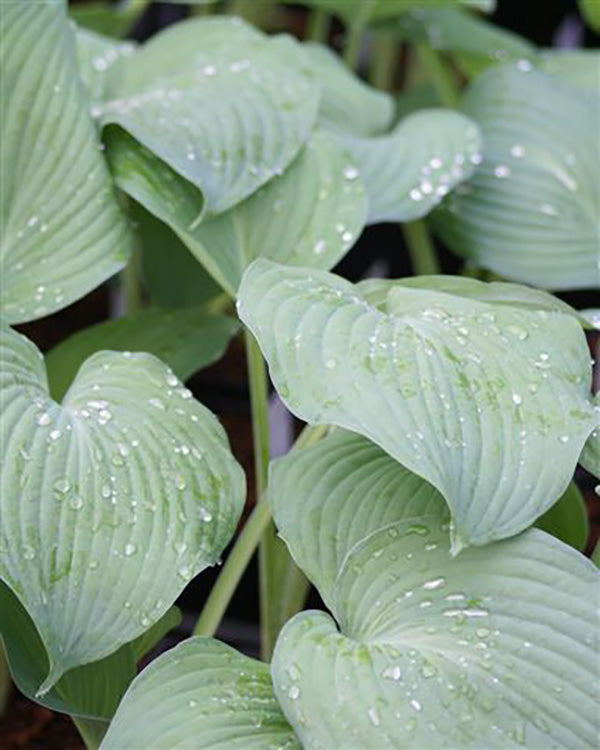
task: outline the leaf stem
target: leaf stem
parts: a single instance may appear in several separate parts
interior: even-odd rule
[[[138,241],[134,240],[130,258],[121,275],[123,295],[124,294],[127,313],[132,313],[141,309],[143,300],[140,282],[141,268],[141,250]]]
[[[401,224],[405,241],[411,261],[414,273],[417,275],[432,275],[441,273],[435,249],[428,230],[424,220],[418,220]]]
[[[369,80],[372,85],[380,90],[389,92],[394,90],[394,79],[396,70],[398,47],[395,38],[388,34],[377,34],[374,38],[372,60],[369,72]]]
[[[355,70],[358,64],[363,34],[373,7],[373,0],[363,0],[363,1],[348,29],[343,57],[347,65],[350,69]]]
[[[330,17],[324,9],[315,6],[309,13],[305,36],[306,40],[322,43],[326,43],[330,27]]]
[[[233,546],[201,613],[193,632],[194,635],[213,636],[227,608],[243,574],[269,524],[270,515],[266,498],[264,497],[258,501]],[[314,427],[306,427],[295,442],[294,449],[301,449],[306,448],[318,441],[326,432],[330,428],[324,424]]]
[[[221,620],[243,574],[258,545],[261,537],[270,520],[270,516],[266,499],[261,499],[255,506],[237,539],[214,585],[193,631],[193,635],[213,636],[216,631]]]
[[[420,63],[427,73],[443,105],[450,108],[457,108],[459,103],[459,91],[448,68],[443,62],[439,53],[426,44],[422,43],[416,45],[417,56]]]

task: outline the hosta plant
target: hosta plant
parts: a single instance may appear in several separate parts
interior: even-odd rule
[[[88,748],[305,748],[309,750],[462,747],[594,748],[598,737],[598,571],[587,557],[588,511],[574,478],[577,465],[600,478],[600,414],[589,350],[598,311],[575,309],[550,291],[599,288],[597,92],[591,81],[597,54],[544,51],[483,19],[492,2],[347,0],[308,3],[308,40],[264,32],[226,9],[270,27],[277,3],[202,3],[187,18],[140,43],[120,39],[149,3],[74,7],[72,20],[63,1],[5,3],[1,17],[2,187],[0,595],[1,657],[19,690],[32,700],[72,717]],[[222,425],[184,382],[219,357],[238,332],[244,334],[252,412],[257,502],[239,531],[247,484]],[[333,271],[369,224],[400,223],[416,276],[351,282]],[[260,661],[213,637],[238,583],[258,547],[262,656]],[[112,318],[78,331],[45,353],[36,345],[34,321],[66,308],[115,275]],[[175,602],[190,581],[219,560],[233,542],[191,636],[154,659],[155,648],[182,619]],[[288,454],[269,462],[269,380],[288,411],[307,424]],[[442,275],[430,229],[444,246],[469,262],[458,275]],[[324,44],[333,17],[346,26],[345,61]],[[400,43],[408,45],[401,93],[395,99]],[[303,611],[310,584],[318,592],[323,608]],[[359,61],[375,87],[354,74]]]

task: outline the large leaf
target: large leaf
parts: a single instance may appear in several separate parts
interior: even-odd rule
[[[455,551],[465,544],[483,544],[524,530],[563,493],[573,474],[582,446],[594,425],[593,409],[588,399],[591,375],[588,351],[582,329],[573,317],[477,301],[439,292],[397,286],[388,293],[386,311],[371,305],[357,287],[329,273],[284,267],[259,259],[247,270],[240,288],[238,312],[256,337],[267,360],[275,387],[292,412],[311,424],[332,423],[365,435],[412,471],[430,481],[444,496],[453,515]]]
[[[158,34],[129,57],[117,98],[103,104],[100,122],[118,124],[177,173],[203,192],[208,212],[220,213],[247,197],[276,174],[280,174],[297,154],[316,119],[319,89],[313,78],[311,67],[300,46],[288,37],[268,37],[237,19],[210,18],[190,20],[176,25]]]
[[[471,175],[475,164],[480,161],[481,139],[478,129],[472,121],[460,114],[446,110],[431,109],[418,112],[408,116],[389,134],[373,138],[363,138],[348,136],[344,140],[366,186],[369,199],[369,222],[414,220],[427,214],[452,189]]]
[[[319,110],[319,122],[325,127],[344,133],[350,133],[360,136],[371,136],[376,135],[388,129],[394,116],[394,102],[392,97],[366,84],[349,70],[340,57],[321,44],[308,43],[303,46],[313,66],[315,75],[322,88]]]
[[[365,192],[357,170],[346,151],[332,134],[317,131],[284,174],[275,178],[249,198],[223,214],[206,220],[196,227],[190,222],[192,211],[185,216],[178,206],[171,210],[168,204],[157,201],[157,192],[142,179],[148,173],[144,168],[148,154],[139,150],[133,143],[121,140],[117,148],[111,150],[110,157],[118,184],[171,226],[224,289],[235,296],[244,270],[253,259],[259,256],[268,257],[291,264],[325,268],[331,268],[356,240],[364,225],[367,209]]]
[[[118,89],[127,59],[134,51],[137,46],[133,42],[116,40],[83,28],[77,30],[76,39],[78,67],[80,75],[93,101],[98,101],[114,96]]]
[[[482,737],[486,747],[591,747],[600,730],[594,697],[597,686],[598,619],[594,602],[599,581],[598,572],[586,558],[543,532],[531,529],[518,537],[481,548],[471,548],[455,559],[450,559],[448,533],[442,517],[429,516],[391,523],[361,538],[341,563],[332,592],[334,620],[325,612],[305,612],[292,619],[282,630],[274,653],[272,671],[275,693],[303,748],[387,748],[482,747]],[[303,534],[318,548],[328,545],[324,529],[317,529],[308,515],[300,511],[293,537]],[[342,536],[354,519],[346,513],[336,532]],[[287,502],[302,506],[303,494],[288,495]]]
[[[600,200],[600,145],[597,137],[599,96],[563,84],[552,77],[524,66],[508,65],[492,69],[477,78],[465,98],[465,112],[479,123],[484,137],[484,160],[469,183],[454,193],[437,214],[435,226],[444,240],[458,254],[507,277],[554,289],[600,287],[600,268],[598,264],[598,204]]]
[[[404,41],[415,43],[426,43],[434,49],[453,52],[456,60],[465,73],[472,75],[480,72],[490,65],[511,60],[525,60],[534,59],[536,55],[536,48],[526,40],[516,34],[483,19],[473,15],[458,7],[430,7],[426,5],[414,11],[400,15],[392,26],[387,25],[387,30],[392,31]]]
[[[34,345],[11,329],[2,328],[2,442],[4,450],[1,484],[0,577],[11,587],[35,623],[49,656],[50,671],[39,692],[44,693],[69,669],[103,658],[144,632],[163,615],[189,580],[207,566],[215,563],[234,530],[243,505],[244,475],[231,455],[225,433],[213,415],[193,398],[168,368],[149,354],[100,352],[84,362],[61,405],[50,399],[42,358]]]
[[[111,182],[88,111],[89,102],[77,75],[74,36],[66,17],[64,3],[56,1],[41,3],[26,0],[4,5],[1,28],[0,85],[3,92],[0,158],[2,165],[2,186],[0,200],[1,247],[0,256],[3,271],[1,303],[3,316],[10,322],[21,322],[44,316],[73,302],[123,267],[129,247],[128,227],[114,196]]]
[[[180,380],[185,381],[198,370],[213,362],[222,356],[231,338],[237,331],[239,326],[234,319],[223,316],[210,316],[200,307],[186,307],[175,310],[148,308],[119,319],[107,321],[79,331],[56,346],[47,354],[46,363],[50,392],[57,401],[62,398],[79,368],[87,357],[100,350],[131,351],[149,352],[168,364]]]
[[[571,50],[553,49],[544,51],[538,56],[537,66],[544,71],[575,86],[594,91],[598,91],[598,86],[600,66],[600,52],[596,49],[585,49]]]
[[[274,696],[268,665],[247,657],[218,641],[207,638],[194,637],[184,642],[157,659],[135,679],[123,700],[101,746],[102,750],[132,750],[136,748],[237,748],[263,750],[270,748],[290,750],[300,747]]]

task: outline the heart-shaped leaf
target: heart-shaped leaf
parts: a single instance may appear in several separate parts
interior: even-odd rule
[[[188,640],[156,659],[135,679],[122,702],[101,745],[101,750],[131,750],[142,747],[181,748],[197,747],[205,750],[227,748],[296,750],[299,745],[274,696],[268,665],[240,654],[230,647],[213,639],[196,637]]]
[[[89,101],[78,78],[74,37],[63,2],[40,3],[25,0],[4,6],[1,30],[0,86],[3,92],[0,158],[2,165],[2,187],[0,205],[2,279],[1,312],[8,322],[21,322],[44,316],[69,304],[100,284],[124,266],[129,246],[128,227],[114,195],[111,181],[88,110]]]
[[[319,107],[319,124],[336,132],[353,134],[359,136],[374,136],[388,129],[394,116],[394,102],[391,96],[365,84],[361,79],[354,75],[337,55],[321,44],[307,43],[304,47],[305,52],[312,63],[314,74],[322,88],[322,92]]]
[[[0,575],[31,615],[49,655],[50,671],[39,692],[46,692],[68,669],[103,658],[145,631],[166,612],[186,583],[204,568],[215,563],[234,530],[243,505],[245,477],[230,453],[225,433],[213,415],[193,398],[168,368],[151,355],[101,352],[84,362],[61,405],[49,399],[42,357],[31,342],[10,329],[2,328],[2,441],[5,451],[1,482]]]
[[[314,581],[325,594],[337,623],[325,612],[304,612],[291,619],[279,636],[271,667],[276,696],[305,750],[324,748],[474,747],[508,747],[591,747],[600,728],[595,703],[597,620],[594,601],[600,574],[586,558],[542,531],[529,530],[515,538],[450,557],[446,511],[424,483],[362,437],[334,434],[315,448],[296,452],[275,464],[272,497],[275,519],[298,562],[321,576]]]
[[[369,199],[369,223],[388,221],[410,221],[426,215],[452,188],[472,175],[474,164],[480,161],[481,139],[478,129],[472,121],[460,114],[446,110],[431,109],[420,111],[408,116],[389,134],[373,138],[345,137],[344,140],[366,186]]]
[[[572,477],[581,449],[595,422],[589,398],[591,371],[586,341],[579,323],[570,316],[486,303],[438,292],[398,287],[389,291],[385,312],[371,305],[355,286],[329,273],[282,267],[262,259],[254,262],[245,274],[239,293],[239,315],[256,337],[269,364],[272,381],[292,412],[311,424],[332,423],[365,435],[412,471],[428,480],[443,494],[453,515],[455,551],[465,544],[484,544],[525,529],[562,494]]]
[[[249,198],[223,214],[205,220],[195,229],[183,221],[183,212],[178,208],[172,212],[164,202],[158,203],[156,191],[148,188],[144,179],[145,171],[142,161],[147,157],[134,144],[121,141],[119,153],[113,149],[109,155],[117,184],[169,224],[225,290],[235,297],[244,269],[258,256],[268,257],[294,265],[302,265],[328,269],[337,263],[361,232],[366,219],[367,203],[364,189],[357,170],[346,151],[333,134],[316,131],[298,157],[282,175],[273,179]]]
[[[268,37],[237,19],[214,18],[188,20],[158,34],[128,58],[117,98],[102,104],[101,125],[112,123],[122,127],[179,175],[202,191],[209,212],[220,213],[247,197],[274,175],[281,173],[296,155],[309,134],[317,115],[319,88],[313,78],[311,67],[300,46],[289,37]]]
[[[598,240],[599,224],[597,207],[600,200],[600,144],[597,137],[598,107],[600,99],[597,95],[570,86],[531,68],[530,63],[492,68],[476,79],[465,98],[464,111],[478,122],[484,137],[484,159],[470,182],[454,193],[434,217],[436,229],[447,244],[458,254],[507,277],[553,289],[600,287],[600,268],[598,264]]]
[[[119,319],[110,320],[81,330],[61,342],[48,353],[46,360],[50,392],[55,400],[60,400],[73,380],[77,371],[87,357],[100,350],[149,352],[168,364],[180,380],[185,381],[198,370],[217,360],[224,352],[231,338],[239,328],[238,322],[230,317],[209,315],[200,307],[186,307],[175,310],[147,308]]]

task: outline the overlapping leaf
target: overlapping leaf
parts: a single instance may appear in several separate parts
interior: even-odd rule
[[[123,267],[129,247],[128,229],[115,197],[110,179],[89,114],[89,102],[77,75],[75,43],[63,3],[55,0],[46,4],[27,1],[3,5],[2,35],[0,67],[3,96],[1,137],[2,185],[0,203],[2,283],[2,313],[9,322],[20,322],[46,315],[69,304],[83,295]]]
[[[247,657],[218,641],[206,638],[191,638],[157,659],[136,678],[123,700],[101,746],[102,750],[131,750],[142,747],[181,748],[198,747],[208,750],[214,748],[238,748],[262,750],[267,748],[296,749],[299,745],[274,696],[268,665]]]
[[[585,549],[589,533],[589,525],[587,507],[583,496],[575,483],[571,482],[566,491],[557,502],[536,521],[536,527],[543,530],[580,551]]]
[[[286,624],[277,643],[272,666],[275,694],[305,749],[319,748],[480,747],[484,736],[486,747],[567,747],[592,745],[599,728],[594,699],[597,616],[593,602],[599,574],[585,558],[543,532],[532,529],[513,539],[466,551],[451,560],[446,509],[435,491],[363,437],[337,432],[314,448],[295,452],[274,464],[270,497],[276,521],[295,558],[318,586],[337,622],[323,612],[304,612]]]
[[[600,391],[594,398],[597,425],[591,434],[586,443],[580,458],[581,465],[594,476],[600,479]]]
[[[83,28],[77,30],[76,37],[78,71],[93,101],[99,101],[113,97],[119,87],[127,59],[134,51],[136,47],[134,43],[129,41],[119,41]]]
[[[458,184],[468,178],[481,158],[481,137],[474,123],[459,113],[433,109],[418,112],[408,116],[389,134],[373,138],[345,137],[344,140],[366,186],[369,199],[369,222],[394,221],[410,221],[424,216],[435,206]]]
[[[596,135],[600,100],[597,95],[566,85],[524,63],[493,68],[477,78],[465,99],[465,112],[479,123],[484,137],[484,160],[469,183],[452,195],[435,217],[437,231],[456,253],[507,277],[552,289],[600,287],[600,269],[598,265],[598,204],[600,200],[600,184],[597,177],[600,166],[600,146]]]
[[[385,312],[371,305],[357,287],[329,273],[284,267],[260,259],[246,271],[239,293],[238,313],[259,341],[277,390],[293,413],[310,423],[332,423],[365,435],[412,471],[430,481],[445,497],[453,516],[455,550],[466,544],[484,544],[522,531],[559,498],[569,482],[584,443],[594,425],[593,409],[588,399],[591,371],[585,338],[577,321],[569,316],[481,302],[438,292],[397,287],[389,291]]]
[[[365,84],[361,79],[351,73],[340,57],[321,44],[307,43],[303,48],[313,66],[314,74],[322,88],[319,109],[319,121],[323,126],[342,133],[350,133],[360,136],[372,136],[384,132],[391,124],[394,114],[394,102],[391,96]]]
[[[168,364],[180,380],[185,381],[198,370],[218,359],[224,352],[231,338],[240,328],[234,319],[217,315],[209,315],[200,307],[188,307],[175,310],[155,308],[146,308],[123,318],[107,321],[81,330],[61,342],[47,354],[46,363],[50,392],[55,399],[61,399],[74,378],[77,371],[87,357],[100,350],[125,351],[141,351],[151,353]]]
[[[129,57],[117,98],[104,103],[100,117],[101,125],[117,124],[179,175],[203,192],[209,212],[219,213],[244,199],[275,175],[281,173],[296,155],[316,120],[319,93],[309,63],[298,44],[288,37],[269,38],[237,19],[192,19],[159,33]]]
[[[86,360],[61,405],[49,399],[43,363],[38,350],[26,339],[8,328],[2,328],[2,443],[5,447],[1,480],[0,577],[8,584],[32,617],[48,653],[50,672],[39,692],[47,691],[68,669],[105,657],[146,630],[159,619],[192,577],[216,560],[232,534],[243,505],[244,475],[232,456],[223,430],[211,413],[195,401],[169,369],[151,355],[101,352]]]
[[[154,158],[131,143],[120,140],[120,153],[113,149],[110,155],[117,183],[170,225],[223,288],[235,297],[244,269],[258,256],[273,258],[290,264],[326,268],[332,267],[355,241],[362,230],[366,218],[367,200],[358,172],[347,152],[333,134],[317,131],[284,174],[275,178],[249,198],[221,215],[206,219],[197,226],[191,221],[194,210],[189,210],[185,218],[180,206],[157,200],[156,193],[140,176],[152,171],[144,168],[146,161]]]

